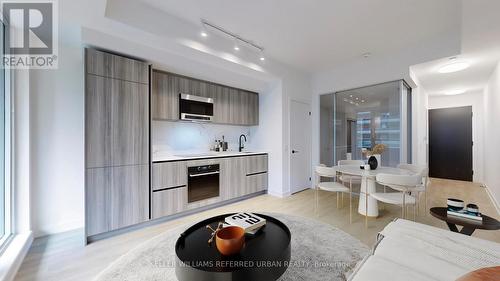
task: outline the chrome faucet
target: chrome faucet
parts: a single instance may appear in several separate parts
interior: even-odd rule
[[[246,143],[247,141],[247,139],[245,135],[243,134],[241,134],[239,138],[239,152],[243,152],[242,151],[244,147],[242,144],[242,136],[244,139]]]

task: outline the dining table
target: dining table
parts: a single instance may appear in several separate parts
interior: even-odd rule
[[[376,192],[376,185],[377,187],[376,178],[377,174],[407,175],[414,175],[416,174],[408,170],[392,167],[380,167],[380,166],[373,170],[367,170],[363,169],[358,165],[341,165],[339,166],[335,166],[336,171],[345,175],[356,176],[361,177],[361,183],[359,199],[358,213],[362,215],[366,215],[370,217],[378,217],[378,204],[376,199],[370,198],[369,194]],[[366,194],[368,194],[368,204],[366,204],[366,198]],[[368,205],[368,210],[366,210],[366,205]]]

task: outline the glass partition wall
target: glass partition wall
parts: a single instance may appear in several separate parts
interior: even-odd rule
[[[411,163],[411,90],[405,81],[401,80],[323,95],[320,98],[320,162],[328,166],[335,166],[338,160],[347,159],[357,159],[366,160],[367,150],[371,151],[377,144],[383,144],[385,149],[381,156],[382,166],[396,166],[400,163]]]

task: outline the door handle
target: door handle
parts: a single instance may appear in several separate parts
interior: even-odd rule
[[[298,153],[300,151],[294,150],[292,150],[292,154]]]

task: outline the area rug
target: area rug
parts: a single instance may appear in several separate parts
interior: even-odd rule
[[[349,273],[355,266],[369,251],[368,247],[355,238],[341,230],[312,219],[280,214],[267,214],[280,220],[287,225],[292,234],[291,245],[291,265],[279,280],[287,281],[304,280],[345,280]],[[179,235],[189,226],[183,226],[165,232],[147,241],[128,252],[113,263],[96,277],[95,281],[176,281],[175,268],[175,243]]]

